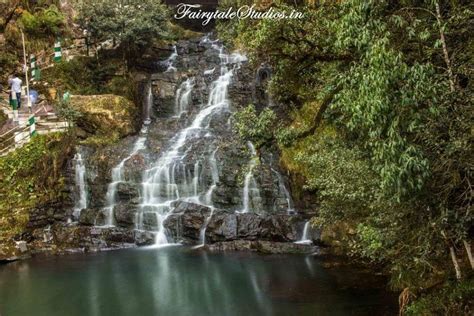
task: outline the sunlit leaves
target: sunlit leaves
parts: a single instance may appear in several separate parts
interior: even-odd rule
[[[258,114],[254,106],[250,105],[242,110],[235,113],[234,115],[235,125],[235,129],[243,140],[250,141],[258,148],[272,140],[274,131],[276,126],[276,115],[271,109],[265,108],[262,112]]]

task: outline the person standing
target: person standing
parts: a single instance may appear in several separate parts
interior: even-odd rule
[[[8,82],[11,88],[10,101],[12,97],[12,94],[13,93],[15,93],[17,101],[17,105],[18,109],[20,108],[21,104],[21,91],[22,81],[19,77],[18,79],[18,75],[15,73],[14,75],[9,78]]]

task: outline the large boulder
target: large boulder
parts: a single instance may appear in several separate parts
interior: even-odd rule
[[[302,226],[302,219],[298,216],[282,214],[278,215],[262,215],[254,213],[246,213],[242,214],[226,211],[219,209],[214,209],[211,218],[211,208],[206,206],[194,203],[180,201],[173,204],[174,209],[164,222],[164,226],[175,241],[182,242],[186,244],[195,244],[199,241],[201,231],[206,227],[205,233],[207,242],[211,243],[238,240],[263,240],[279,242],[293,242],[298,240]]]
[[[87,209],[83,209],[80,213],[79,219],[79,223],[82,225],[91,226],[98,224],[103,221],[104,221],[104,215],[102,211],[98,208],[85,208]]]
[[[80,112],[81,116],[77,122],[77,126],[88,134],[104,137],[119,138],[132,134],[136,131],[137,124],[137,118],[136,113],[139,112],[133,102],[121,96],[106,94],[108,95],[93,95],[89,96],[79,95],[73,95],[71,98],[71,104],[73,108]]]
[[[186,202],[182,201],[178,201],[171,206],[174,207],[173,212],[167,217],[163,224],[166,229],[170,232],[174,240],[189,244],[194,244],[199,240],[200,232],[204,225],[207,217],[212,213],[210,208],[199,204]]]
[[[139,189],[138,184],[129,182],[122,182],[117,184],[117,197],[119,201],[129,201],[133,199],[134,198],[139,196]]]
[[[206,238],[210,241],[214,242],[219,241],[233,240],[237,238],[237,227],[238,229],[237,221],[237,217],[235,213],[225,212],[216,212],[210,220],[206,230]]]
[[[137,212],[137,206],[131,203],[126,203],[128,204],[118,204],[114,206],[114,215],[117,226],[133,228],[135,225],[136,216]]]

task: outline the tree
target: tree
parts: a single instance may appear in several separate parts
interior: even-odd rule
[[[473,188],[472,167],[473,138],[472,133],[473,108],[472,77],[472,16],[474,5],[466,1],[448,1],[444,0],[412,1],[349,0],[314,8],[298,8],[306,13],[304,20],[226,21],[218,29],[226,29],[236,37],[232,42],[247,49],[253,63],[266,62],[272,66],[273,74],[270,84],[273,99],[293,106],[291,116],[278,136],[284,164],[291,170],[306,178],[306,186],[320,203],[317,223],[327,224],[341,219],[357,226],[357,241],[349,250],[359,257],[384,264],[392,276],[391,283],[394,288],[403,289],[406,297],[410,291],[429,292],[437,285],[451,286],[447,280],[457,277],[460,286],[469,279],[474,264],[471,250],[474,231],[472,207]]]
[[[254,144],[257,149],[269,143],[273,138],[273,131],[275,130],[276,122],[276,116],[274,112],[268,108],[265,108],[259,115],[256,111],[255,107],[252,104],[244,109],[234,114],[235,124],[235,128],[239,135],[243,140],[250,141]]]
[[[152,42],[155,38],[168,35],[168,20],[169,12],[166,6],[158,0],[85,0],[80,7],[78,20],[82,28],[86,30],[93,41],[98,42],[111,40],[116,44],[120,44],[124,53],[124,57],[130,57],[131,52]]]

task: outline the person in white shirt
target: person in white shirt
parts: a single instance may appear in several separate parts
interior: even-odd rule
[[[21,92],[22,80],[19,78],[18,77],[16,73],[14,75],[9,78],[8,82],[11,88],[11,89],[16,95],[17,100],[18,108],[19,109],[21,105]],[[11,99],[11,95],[10,93],[10,97]]]

